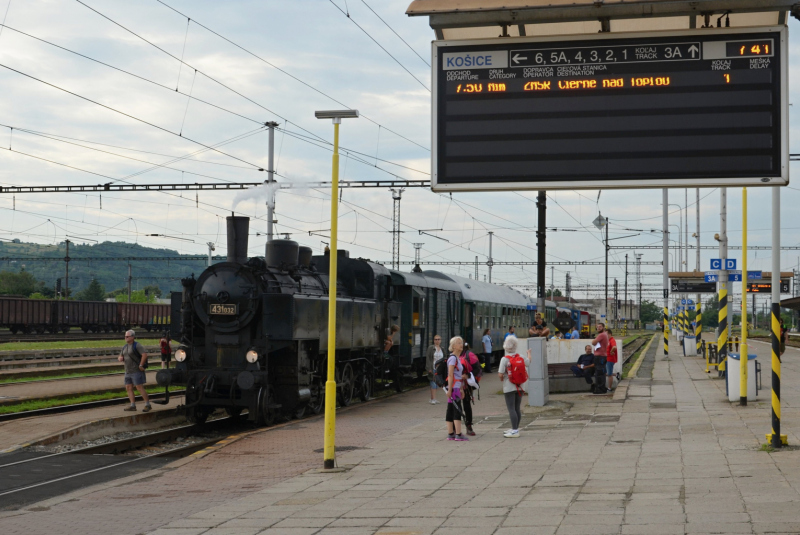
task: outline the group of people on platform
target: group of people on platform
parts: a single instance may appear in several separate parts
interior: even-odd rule
[[[433,344],[426,350],[426,369],[430,383],[430,404],[438,404],[437,392],[441,387],[447,396],[446,424],[448,441],[468,441],[470,436],[475,436],[473,425],[473,406],[479,393],[481,377],[492,370],[492,341],[490,330],[486,328],[481,339],[481,356],[476,355],[459,335],[451,338],[446,349],[442,345],[441,335],[434,335]],[[503,340],[504,355],[499,362],[497,371],[510,418],[511,428],[504,432],[504,438],[519,438],[519,428],[522,416],[521,405],[528,383],[527,369],[531,361],[530,349],[520,356],[519,344],[514,327],[510,327]],[[613,389],[614,366],[617,361],[617,342],[603,323],[598,323],[596,337],[585,348],[586,354],[581,356],[572,368],[576,376],[583,377],[591,384],[593,393],[600,394]],[[549,337],[550,331],[541,315],[537,314],[535,321],[529,330],[530,337]],[[574,329],[565,335],[566,339],[579,338],[581,333]],[[462,419],[467,431],[462,430]]]

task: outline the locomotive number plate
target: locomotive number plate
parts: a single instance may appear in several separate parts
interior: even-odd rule
[[[216,315],[236,315],[238,312],[238,304],[209,304],[209,314]]]

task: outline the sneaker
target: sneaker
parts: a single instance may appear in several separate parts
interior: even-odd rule
[[[135,405],[130,405],[130,406],[124,409],[124,411],[130,412],[138,410],[137,409]]]
[[[456,435],[454,438],[455,441],[470,441],[468,440],[470,439],[462,434],[458,434],[460,435]]]
[[[149,412],[152,408],[149,402],[144,406],[143,411],[144,413]]]
[[[455,435],[448,435],[447,440],[450,441],[456,440]]]
[[[476,434],[473,429],[472,426],[467,426],[467,435],[472,436],[476,436]]]
[[[504,434],[504,437],[509,438],[517,438],[520,436],[518,430],[511,430]]]

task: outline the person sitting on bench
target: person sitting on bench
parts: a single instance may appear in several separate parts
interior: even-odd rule
[[[594,357],[591,345],[585,345],[585,354],[581,355],[575,365],[571,366],[571,370],[576,377],[584,377],[587,383],[588,384],[592,384],[592,379],[594,375]]]

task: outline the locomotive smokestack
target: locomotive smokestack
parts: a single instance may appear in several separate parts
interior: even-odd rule
[[[249,223],[249,218],[242,216],[232,216],[226,217],[227,225],[227,261],[243,264],[247,261]]]

